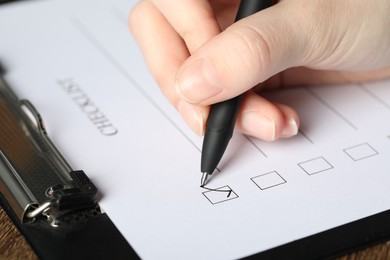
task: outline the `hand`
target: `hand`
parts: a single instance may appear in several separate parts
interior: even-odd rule
[[[235,128],[241,132],[266,140],[274,140],[281,137],[290,137],[298,132],[299,118],[296,112],[286,105],[271,103],[258,94],[258,90],[267,87],[281,87],[298,85],[361,82],[382,79],[390,76],[390,0],[283,0],[271,7],[232,24],[240,1],[226,0],[142,0],[134,7],[129,18],[129,25],[144,55],[147,65],[162,91],[169,100],[178,110],[189,126],[201,136],[204,132],[210,105],[245,93]]]

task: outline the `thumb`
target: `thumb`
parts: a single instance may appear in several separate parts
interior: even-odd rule
[[[256,85],[288,67],[298,66],[301,62],[306,37],[299,25],[293,23],[294,17],[290,11],[296,9],[287,4],[294,1],[282,1],[280,3],[237,22],[218,35],[214,37],[198,49],[183,64],[176,75],[176,89],[179,95],[188,102],[203,105],[208,105],[228,99],[245,92]]]

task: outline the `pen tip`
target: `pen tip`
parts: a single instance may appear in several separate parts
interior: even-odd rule
[[[205,185],[207,180],[208,174],[207,172],[203,172],[201,179],[201,186],[199,187],[204,187],[204,185]]]

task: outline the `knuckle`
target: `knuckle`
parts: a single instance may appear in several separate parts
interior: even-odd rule
[[[239,63],[243,66],[245,70],[252,74],[267,71],[271,60],[271,50],[269,41],[268,37],[254,26],[243,25],[231,31],[232,38],[231,45],[234,50],[231,52],[237,57],[230,57],[233,59],[237,59]]]

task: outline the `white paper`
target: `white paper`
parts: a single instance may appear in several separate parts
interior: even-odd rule
[[[0,7],[0,60],[7,71],[6,78],[20,97],[30,99],[43,116],[51,138],[75,169],[83,169],[98,188],[102,196],[99,203],[142,259],[233,259],[257,253],[352,221],[389,209],[390,165],[390,80],[368,84],[289,89],[266,94],[270,99],[291,105],[299,112],[302,122],[300,133],[294,138],[272,142],[265,142],[235,133],[219,166],[221,172],[213,175],[209,182],[210,187],[233,190],[229,197],[223,192],[208,192],[200,188],[200,155],[202,139],[191,132],[161,93],[147,70],[141,55],[127,28],[127,14],[135,1],[59,1],[29,1]]]

